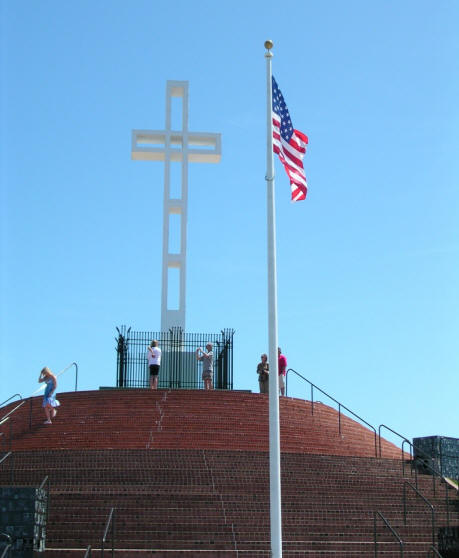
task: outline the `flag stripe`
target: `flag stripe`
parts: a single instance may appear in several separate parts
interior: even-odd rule
[[[303,164],[303,158],[306,152],[306,147],[308,143],[308,137],[301,132],[293,128],[288,110],[282,95],[273,76],[272,79],[272,122],[273,144],[273,151],[278,154],[279,158],[282,163],[289,178],[291,186],[292,201],[298,201],[306,198],[307,190],[307,184]]]

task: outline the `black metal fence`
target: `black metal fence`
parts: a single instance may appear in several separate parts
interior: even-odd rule
[[[212,343],[214,359],[214,379],[213,384],[215,389],[233,390],[233,342],[234,330],[230,329],[222,330],[220,334],[202,334],[186,333],[180,328],[173,328],[166,332],[135,332],[125,326],[117,329],[118,335],[116,339],[117,363],[117,387],[144,388],[149,387],[149,374],[147,358],[147,348],[152,340],[157,340],[162,351],[160,372],[158,380],[158,388],[175,389],[203,389],[202,372],[202,363],[196,359],[196,349],[201,346],[204,350],[208,342]]]

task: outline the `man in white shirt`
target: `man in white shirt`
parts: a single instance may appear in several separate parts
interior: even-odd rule
[[[148,362],[149,368],[149,379],[150,389],[157,389],[159,372],[161,360],[161,350],[158,346],[158,340],[153,340],[148,348],[147,353]]]

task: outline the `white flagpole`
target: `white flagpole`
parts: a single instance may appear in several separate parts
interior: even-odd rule
[[[273,42],[269,40],[263,44],[267,50],[265,54],[267,74],[267,167],[266,171],[267,191],[268,269],[268,318],[269,340],[269,449],[270,475],[270,516],[271,538],[271,557],[276,558],[282,558],[281,490],[280,473],[280,443],[279,410],[278,363],[277,298],[276,243],[274,169],[272,125],[272,75],[271,64],[272,54],[270,50],[273,46]]]

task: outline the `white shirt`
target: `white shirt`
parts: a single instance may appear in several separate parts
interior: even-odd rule
[[[161,355],[162,353],[160,348],[158,347],[153,347],[148,350],[147,351],[148,365],[157,365],[159,366],[161,362]]]

